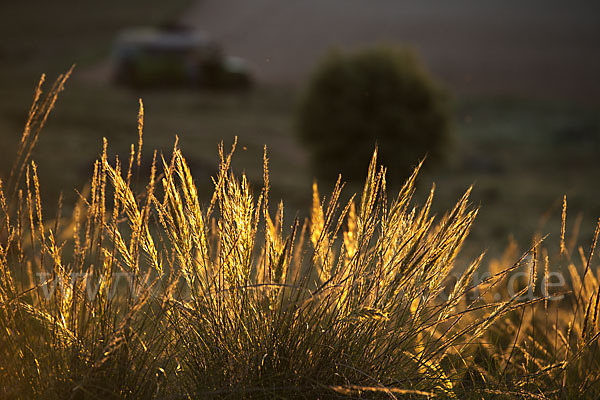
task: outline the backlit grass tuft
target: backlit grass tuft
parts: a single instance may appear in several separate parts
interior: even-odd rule
[[[47,216],[43,212],[37,169],[30,157],[39,133],[68,75],[60,78],[45,98],[38,86],[13,172],[0,185],[0,398],[89,399],[284,398],[594,398],[600,395],[599,306],[599,271],[595,256],[599,230],[587,251],[569,242],[563,223],[561,249],[554,255],[537,239],[523,256],[509,249],[504,260],[493,260],[483,269],[483,255],[464,267],[455,261],[478,211],[469,204],[469,189],[444,216],[431,215],[434,188],[425,203],[417,206],[412,200],[419,166],[397,194],[387,194],[385,168],[378,165],[375,150],[362,192],[343,202],[341,177],[329,196],[322,196],[315,182],[310,217],[302,221],[270,195],[268,155],[263,158],[264,184],[254,189],[244,175],[236,176],[230,166],[236,143],[229,152],[219,146],[220,163],[211,199],[203,204],[182,151],[176,144],[170,156],[155,155],[146,187],[135,185],[142,148],[143,107],[140,101],[139,140],[127,160],[108,160],[106,141],[90,182],[68,215]]]

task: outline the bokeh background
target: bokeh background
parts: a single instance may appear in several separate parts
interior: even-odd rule
[[[566,194],[569,201],[568,231],[574,231],[581,220],[581,243],[588,241],[600,209],[600,3],[589,1],[496,1],[314,0],[293,1],[273,0],[149,0],[86,2],[36,0],[0,3],[0,176],[5,177],[13,160],[36,82],[44,72],[50,81],[73,65],[77,65],[42,135],[34,156],[39,166],[42,189],[47,204],[55,203],[62,191],[69,205],[90,176],[92,162],[100,155],[103,136],[109,141],[111,155],[127,156],[130,143],[136,143],[138,98],[144,100],[146,164],[154,147],[168,154],[177,135],[199,185],[208,195],[217,160],[217,144],[222,140],[228,147],[238,135],[239,143],[233,166],[238,172],[245,171],[257,187],[262,183],[262,146],[269,146],[273,195],[284,199],[290,215],[310,205],[312,175],[307,152],[299,140],[294,121],[298,100],[310,75],[326,52],[335,47],[344,51],[384,45],[412,48],[437,80],[449,91],[453,100],[453,142],[444,165],[425,171],[420,177],[418,198],[421,202],[433,181],[438,186],[435,207],[441,212],[450,207],[470,185],[474,184],[473,203],[482,207],[466,251],[467,256],[485,249],[498,254],[513,236],[525,248],[535,233],[551,233],[555,239],[560,231],[561,198]],[[125,28],[162,26],[184,25],[208,33],[226,54],[244,58],[255,83],[250,91],[220,91],[197,88],[128,88],[113,84],[115,40]]]

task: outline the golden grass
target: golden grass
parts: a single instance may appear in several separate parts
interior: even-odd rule
[[[385,168],[378,166],[375,151],[361,195],[341,203],[343,185],[339,179],[330,196],[322,197],[315,182],[309,220],[286,219],[287,210],[270,199],[268,161],[265,149],[263,187],[256,194],[245,176],[235,177],[230,166],[236,143],[228,154],[219,146],[220,165],[209,204],[202,204],[190,170],[176,142],[170,158],[155,155],[146,189],[136,193],[132,184],[134,162],[139,169],[142,148],[143,106],[140,100],[138,145],[126,163],[108,159],[106,141],[90,183],[69,217],[43,218],[36,164],[29,160],[38,135],[68,75],[60,78],[43,101],[40,81],[15,165],[6,185],[0,180],[0,398],[106,399],[111,398],[423,398],[550,398],[595,397],[600,395],[599,327],[600,277],[594,258],[599,229],[588,252],[565,244],[566,197],[564,201],[560,251],[556,255],[543,248],[540,238],[520,258],[514,245],[503,260],[491,260],[488,275],[479,280],[483,255],[465,268],[456,268],[456,258],[478,212],[469,203],[470,190],[441,218],[431,215],[434,187],[423,206],[412,205],[418,167],[396,196],[387,195]],[[569,278],[557,290],[546,291],[554,274],[570,272]]]

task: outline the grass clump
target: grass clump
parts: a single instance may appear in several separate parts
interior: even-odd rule
[[[343,185],[339,179],[329,197],[322,197],[315,182],[309,219],[287,218],[283,204],[271,200],[267,155],[265,149],[263,188],[255,192],[244,175],[236,178],[230,167],[235,144],[229,154],[219,147],[220,163],[211,199],[203,205],[186,159],[176,144],[170,157],[154,155],[149,181],[142,190],[134,190],[134,173],[142,150],[143,110],[140,106],[138,146],[132,145],[129,160],[108,160],[106,141],[88,189],[82,191],[70,217],[43,218],[36,164],[29,161],[34,136],[24,134],[17,171],[23,171],[24,184],[17,172],[0,189],[0,397],[73,399],[272,398],[488,398],[562,398],[599,395],[598,336],[599,290],[593,260],[597,237],[587,255],[582,251],[583,273],[570,261],[573,291],[564,290],[565,302],[554,301],[555,292],[526,298],[551,276],[549,257],[538,242],[516,262],[497,262],[486,279],[475,280],[483,255],[464,268],[456,268],[457,256],[478,211],[469,205],[469,191],[442,217],[431,215],[434,188],[424,204],[415,207],[412,200],[418,167],[394,198],[387,195],[386,169],[377,165],[377,151],[373,154],[362,194],[341,202]],[[36,95],[30,118],[30,127],[51,104]],[[572,247],[561,246],[560,260],[571,260]],[[64,79],[51,91],[49,99],[55,99]],[[527,269],[516,282],[511,275],[523,268]]]

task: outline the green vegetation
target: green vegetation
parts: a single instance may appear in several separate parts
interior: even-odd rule
[[[0,181],[0,397],[17,399],[218,398],[597,398],[600,394],[600,323],[600,270],[596,251],[600,222],[588,249],[577,248],[566,222],[566,199],[563,205],[560,247],[552,252],[539,239],[520,257],[511,247],[503,259],[490,260],[487,277],[481,277],[482,256],[463,266],[457,257],[478,211],[470,205],[469,189],[452,209],[438,217],[432,216],[433,189],[422,206],[412,205],[418,168],[395,196],[389,195],[384,171],[373,154],[361,195],[342,201],[343,184],[336,184],[330,196],[323,198],[314,184],[309,218],[286,222],[283,205],[270,192],[269,160],[264,153],[262,190],[254,191],[245,174],[236,178],[231,169],[233,152],[226,154],[221,144],[213,194],[204,205],[181,149],[176,144],[169,158],[154,154],[146,186],[136,191],[136,171],[141,165],[145,114],[141,103],[138,118],[139,139],[124,158],[109,156],[107,144],[93,167],[92,180],[69,215],[49,217],[42,205],[37,165],[30,160],[41,129],[67,77],[63,75],[46,97],[37,89],[12,173]],[[569,277],[557,285],[556,276]]]
[[[312,159],[314,173],[322,179],[334,179],[341,172],[347,180],[360,181],[364,178],[364,169],[368,162],[372,148],[378,143],[380,157],[393,180],[404,180],[421,158],[428,156],[428,165],[432,165],[441,160],[449,148],[449,134],[451,114],[447,94],[438,87],[412,52],[381,47],[349,54],[331,53],[315,71],[300,105],[298,113],[298,125],[301,138],[308,148]]]

